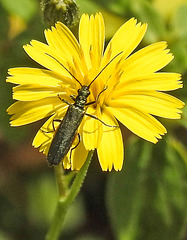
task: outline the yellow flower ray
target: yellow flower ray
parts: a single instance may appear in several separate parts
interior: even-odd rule
[[[72,62],[72,57],[76,58],[76,60],[80,60],[80,48],[78,43],[76,39],[70,30],[61,23],[59,21],[51,30],[49,29],[45,30],[45,35],[47,42],[50,47],[55,49],[57,51],[64,53],[63,56],[66,60]]]
[[[83,122],[83,138],[85,149],[90,150],[97,149],[99,145],[102,138],[103,130],[103,125],[100,121],[95,119],[88,116],[85,116]],[[96,118],[101,119],[101,114],[99,104],[98,106],[97,104],[96,109],[91,106],[87,109],[87,113],[98,117]]]
[[[80,46],[78,42],[74,36],[69,29],[62,24],[62,23],[58,22],[52,29],[45,30],[45,36],[49,47],[54,48],[57,53],[56,60],[57,58],[60,62],[63,59],[58,59],[59,52],[64,53],[62,54],[65,61],[63,64],[66,68],[67,67],[73,66],[71,70],[69,69],[72,74],[78,79],[81,81],[85,68],[83,64],[84,61],[83,61],[80,49]],[[74,64],[78,66],[78,68],[75,68]],[[76,69],[78,71],[73,71]],[[67,61],[67,65],[66,67],[66,63]]]
[[[61,102],[58,98],[46,98],[37,101],[29,102],[25,102],[19,101],[11,105],[7,110],[8,114],[13,115],[11,114],[15,114],[10,118],[11,122],[11,126],[19,126],[28,124],[50,116],[54,113],[60,108],[60,111],[63,111],[63,104],[65,108],[67,106]]]
[[[85,14],[81,19],[79,30],[79,39],[81,47],[84,53],[85,60],[87,64],[87,68],[89,69],[92,67],[97,69],[100,65],[101,57],[103,52],[104,44],[104,24],[103,19],[101,14],[96,14],[94,19],[93,15],[91,16],[89,21],[89,16]]]
[[[133,91],[131,92],[126,92],[123,97],[116,99],[111,101],[109,105],[112,107],[123,108],[128,107],[132,107],[137,109],[140,111],[152,114],[158,116],[166,118],[176,119],[180,119],[181,115],[179,114],[183,111],[179,110],[184,106],[184,103],[176,98],[167,94],[159,92],[153,91]],[[137,106],[137,102],[139,103]],[[151,106],[150,104],[151,101]]]
[[[148,113],[144,113],[134,108],[130,107],[128,108],[123,108],[125,109],[117,108],[107,108],[108,110],[114,114],[117,119],[131,131],[140,137],[148,141],[155,143],[160,139],[162,138],[161,135],[163,135],[167,132],[164,126],[157,120],[149,114]]]
[[[77,147],[73,150],[72,149],[72,154],[70,166],[71,166],[71,170],[79,170],[81,168],[85,161],[88,154],[88,150],[85,149],[84,143],[82,140]]]
[[[178,89],[183,87],[183,85],[181,79],[181,75],[176,73],[166,73],[159,72],[144,76],[138,76],[134,78],[133,79],[133,75],[131,79],[129,78],[126,80],[125,78],[124,80],[121,84],[120,82],[116,88],[116,92],[120,95],[125,91],[140,90],[150,90],[165,91],[169,91]]]
[[[38,84],[46,86],[57,87],[63,84],[68,84],[72,83],[72,80],[68,77],[62,76],[55,73],[51,71],[44,69],[28,68],[24,67],[26,68],[15,68],[9,69],[9,70],[8,74],[12,76],[7,77],[7,82],[10,82],[16,84]]]
[[[49,150],[50,145],[55,133],[53,128],[53,124],[56,130],[61,122],[55,121],[53,120],[58,119],[60,119],[59,118],[58,114],[54,114],[45,122],[35,136],[32,144],[35,148],[39,148],[39,151],[45,153],[43,154],[47,154]],[[62,113],[63,115],[66,109],[64,109],[64,111]]]
[[[109,75],[114,71],[116,70],[116,61],[120,61],[121,58],[126,59],[130,54],[138,45],[141,41],[143,37],[145,34],[147,28],[147,24],[137,24],[137,20],[133,18],[132,18],[119,28],[119,29],[115,34],[109,43],[105,50],[101,65],[102,67],[106,65],[112,58],[121,52],[123,53],[111,64],[110,63],[110,68],[105,70],[105,72]]]
[[[14,99],[24,101],[34,101],[49,97],[54,97],[56,100],[56,96],[60,93],[62,98],[62,87],[58,86],[60,87],[53,88],[55,87],[50,87],[38,85],[29,85],[23,84],[13,88],[13,95]],[[66,99],[67,94],[64,90],[63,94]]]
[[[60,55],[59,56],[59,52],[53,48],[52,48],[45,44],[37,41],[36,40],[32,40],[30,43],[30,46],[29,44],[24,46],[24,49],[26,52],[30,57],[41,65],[48,69],[53,71],[61,76],[70,77],[70,75],[68,71],[63,67],[64,65],[67,69],[68,67],[68,63],[64,54]],[[74,79],[71,80],[74,82]]]
[[[107,170],[111,171],[114,166],[115,171],[120,171],[122,167],[123,163],[124,154],[123,145],[123,141],[121,133],[120,128],[115,128],[104,126],[103,127],[103,134],[102,139],[100,145],[97,150],[99,160],[101,167],[103,171],[107,171]],[[113,113],[111,114],[105,109],[107,108],[103,109],[102,117],[102,121],[103,121],[112,126],[118,126],[118,124],[114,117],[113,118]]]
[[[153,73],[159,70],[164,67],[173,59],[173,54],[169,53],[169,49],[166,49],[168,43],[164,42],[159,42],[150,45],[138,51],[125,60],[121,62],[121,67],[123,70],[123,74],[121,78],[122,82],[129,78],[136,77],[145,76]]]
[[[131,18],[131,19],[121,26],[117,32],[115,34],[109,43],[107,47],[104,55],[103,64],[104,65],[108,62],[109,58],[108,60],[107,56],[110,56],[110,60],[111,59],[117,54],[122,51],[123,51],[123,57],[124,59],[128,57],[132,51],[136,48],[141,41],[145,34],[147,28],[147,24],[140,25],[142,24],[140,23],[137,24],[137,20],[133,18]],[[111,50],[111,54],[110,53]]]

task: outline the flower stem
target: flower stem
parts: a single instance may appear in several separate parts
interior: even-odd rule
[[[66,192],[67,188],[65,183],[66,183],[65,175],[64,174],[64,170],[62,164],[58,164],[60,165],[54,166],[55,175],[58,189],[59,197],[61,198],[65,196],[66,194]]]
[[[77,174],[69,190],[65,180],[66,176],[65,177],[63,169],[61,165],[56,166],[55,169],[55,175],[56,177],[59,194],[59,198],[57,204],[52,221],[50,228],[46,236],[45,240],[58,240],[64,224],[64,220],[68,209],[71,204],[72,203],[79,192],[87,172],[90,163],[93,155],[93,151],[90,151],[84,164]]]

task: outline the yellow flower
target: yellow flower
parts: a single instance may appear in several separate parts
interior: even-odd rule
[[[42,152],[47,155],[50,145],[55,133],[52,129],[57,129],[60,122],[55,120],[62,120],[69,106],[62,99],[70,103],[74,103],[70,95],[76,96],[80,85],[75,79],[79,80],[82,85],[89,85],[93,79],[98,76],[90,87],[90,95],[87,102],[95,101],[100,92],[106,88],[100,95],[96,103],[85,107],[87,113],[95,116],[108,125],[117,126],[119,121],[137,135],[155,144],[166,132],[166,128],[152,115],[173,119],[180,119],[181,109],[185,104],[173,96],[162,92],[182,88],[181,75],[176,73],[157,72],[172,60],[173,56],[167,48],[167,43],[163,41],[148,46],[132,54],[144,36],[148,24],[137,23],[137,20],[133,18],[128,21],[118,30],[104,50],[105,35],[104,30],[104,21],[100,13],[90,17],[86,14],[82,15],[79,28],[79,43],[67,27],[59,22],[50,30],[45,30],[46,44],[34,40],[28,45],[23,47],[30,57],[45,68],[38,69],[34,68],[14,68],[9,70],[7,81],[19,85],[13,88],[13,98],[19,101],[10,106],[7,111],[11,116],[11,126],[18,126],[30,123],[44,118],[48,118],[36,135],[33,142],[34,147],[39,147]],[[85,115],[78,131],[81,137],[81,142],[72,152],[71,159],[68,153],[63,162],[65,168],[80,169],[84,162],[89,150],[96,149],[102,170],[121,170],[124,156],[122,135],[119,127],[110,127],[103,124],[98,120]],[[76,136],[73,146],[78,141]]]

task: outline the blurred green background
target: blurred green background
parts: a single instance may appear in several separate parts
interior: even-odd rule
[[[93,159],[81,192],[68,213],[64,230],[60,239],[73,240],[187,240],[187,107],[185,107],[181,120],[161,120],[168,130],[168,134],[156,145],[151,144],[139,139],[133,135],[123,126],[122,129],[125,140],[125,163],[122,172],[102,172],[96,157]],[[20,66],[40,67],[24,53],[22,45],[29,43],[33,38],[45,42],[43,32],[45,28],[42,18],[39,0],[0,0],[0,107],[0,236],[0,240],[38,240],[43,239],[49,226],[57,198],[56,186],[52,168],[47,167],[45,156],[31,146],[32,140],[42,122],[35,123],[28,126],[13,128],[9,127],[9,117],[6,113],[7,107],[13,102],[11,94],[12,85],[5,83],[8,68]],[[130,17],[136,17],[139,21],[148,23],[148,31],[140,47],[162,40],[166,40],[175,57],[173,62],[165,70],[183,73],[184,88],[173,93],[186,103],[187,97],[187,91],[185,87],[187,80],[187,0],[76,0],[81,12],[89,13],[102,12],[106,25],[106,40],[110,39],[117,29]]]

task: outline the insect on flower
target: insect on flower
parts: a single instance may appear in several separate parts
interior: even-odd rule
[[[155,143],[168,131],[156,118],[156,116],[171,119],[180,119],[183,106],[183,102],[167,93],[183,87],[180,74],[159,71],[172,61],[173,56],[167,48],[167,43],[162,41],[149,45],[137,51],[135,49],[144,37],[148,24],[137,23],[136,19],[132,18],[122,25],[105,47],[105,36],[104,21],[101,13],[89,16],[84,13],[80,19],[79,30],[79,40],[77,40],[70,30],[63,24],[59,22],[52,28],[44,31],[47,44],[34,40],[29,44],[24,46],[25,53],[45,68],[17,68],[9,69],[9,76],[7,81],[18,85],[13,88],[13,98],[17,101],[8,108],[8,114],[12,115],[11,120],[11,126],[19,126],[31,123],[46,118],[48,118],[37,133],[33,141],[33,145],[46,155],[50,164],[57,164],[61,159],[65,169],[79,170],[83,165],[90,150],[96,149],[100,165],[103,171],[121,170],[124,159],[124,146],[121,131],[118,124],[120,122],[136,135],[150,142]],[[78,144],[77,134],[81,139]]]
[[[96,100],[91,102],[87,103],[87,99],[90,94],[89,88],[98,77],[111,62],[123,52],[121,52],[115,56],[96,76],[91,82],[89,85],[82,85],[79,80],[74,77],[69,71],[67,68],[62,65],[62,67],[66,69],[75,80],[76,81],[80,84],[81,88],[79,89],[78,90],[78,94],[76,98],[73,95],[69,96],[73,99],[74,103],[75,104],[71,104],[63,99],[60,99],[69,105],[68,109],[62,121],[60,119],[60,124],[50,146],[47,158],[48,161],[50,166],[59,164],[64,158],[67,154],[72,144],[77,132],[77,130],[83,119],[84,115],[86,115],[95,119],[99,121],[105,125],[105,126],[112,127],[119,127],[117,126],[112,126],[108,125],[93,115],[87,114],[84,108],[89,105],[96,103],[99,98],[100,94],[105,91],[107,88],[106,86],[98,95]],[[79,143],[76,146],[71,149],[71,151],[77,147]]]

